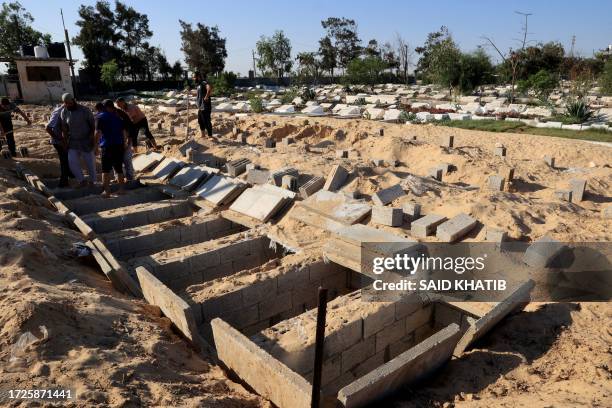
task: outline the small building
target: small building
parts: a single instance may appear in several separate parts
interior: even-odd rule
[[[25,103],[42,104],[54,104],[60,102],[62,93],[73,93],[73,87],[70,72],[70,61],[65,58],[39,58],[31,56],[26,56],[0,60],[0,62],[7,62],[15,64],[17,71],[17,75],[6,76],[3,80],[3,87],[10,98],[14,100],[21,100]]]

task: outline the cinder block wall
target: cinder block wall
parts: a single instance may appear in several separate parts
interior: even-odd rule
[[[213,294],[210,298],[192,305],[197,320],[201,325],[201,333],[212,340],[209,321],[218,316],[247,335],[252,335],[281,321],[295,316],[316,307],[317,303],[319,285],[328,288],[328,297],[332,299],[351,290],[349,277],[350,271],[338,265],[319,260],[310,263],[293,265],[288,267],[284,265],[265,272],[260,272],[256,281],[245,285],[243,276],[231,276],[221,280],[217,283],[224,288],[233,287],[231,291],[226,291],[220,295]],[[206,289],[214,291],[214,287]]]
[[[344,295],[329,303],[326,330],[325,354],[322,378],[323,392],[328,395],[335,395],[339,389],[400,354],[434,333],[434,306],[417,301],[413,302],[364,302],[359,291]],[[316,310],[313,310],[280,323],[252,337],[254,342],[311,382],[314,357],[314,325],[316,325]],[[298,345],[292,339],[303,337],[297,330],[311,334]]]
[[[173,221],[157,224],[155,228],[150,225],[123,230],[107,234],[103,237],[109,250],[117,257],[124,260],[131,258],[149,255],[167,249],[190,245],[218,238],[246,230],[246,228],[216,215],[200,219],[195,219],[188,223],[175,225]]]

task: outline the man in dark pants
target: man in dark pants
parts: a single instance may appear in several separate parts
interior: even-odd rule
[[[210,138],[213,136],[213,131],[211,117],[212,106],[211,103],[211,96],[213,89],[211,85],[205,80],[205,75],[203,76],[198,72],[194,73],[194,78],[197,89],[197,99],[196,99],[198,110],[198,122],[202,137],[204,137],[204,130]]]
[[[143,130],[146,138],[146,143],[149,148],[158,149],[155,139],[150,130],[146,116],[136,104],[132,103],[127,103],[124,98],[119,97],[116,101],[116,103],[120,110],[119,113],[124,112],[128,115],[131,121],[133,144],[134,151],[137,151],[137,138],[140,131]]]
[[[0,132],[6,139],[11,156],[16,157],[16,145],[14,137],[14,129],[11,114],[14,112],[20,114],[27,123],[31,126],[31,121],[22,110],[21,110],[7,98],[4,97],[0,99]]]
[[[45,129],[51,138],[50,142],[57,151],[60,163],[60,176],[59,187],[68,187],[69,185],[68,181],[69,177],[74,177],[70,170],[68,160],[67,141],[64,139],[61,128],[61,121],[60,117],[64,105],[58,105],[53,111]]]
[[[117,114],[113,101],[106,100],[102,102],[106,110],[96,115],[95,119],[96,139],[99,143],[101,150],[102,175],[104,191],[102,197],[109,197],[111,193],[110,188],[111,171],[114,170],[117,175],[120,187],[120,193],[123,193],[123,188],[125,183],[125,179],[123,173],[123,165],[126,140],[129,138],[123,122]]]

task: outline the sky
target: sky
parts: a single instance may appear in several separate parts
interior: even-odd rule
[[[568,53],[575,35],[575,53],[584,56],[591,56],[594,51],[612,45],[612,0],[583,0],[579,2],[562,0],[508,0],[502,1],[480,0],[431,0],[427,1],[355,0],[313,0],[291,1],[270,0],[258,2],[250,0],[201,1],[183,0],[166,1],[152,0],[126,0],[125,3],[148,15],[153,36],[148,42],[162,48],[170,62],[184,59],[180,47],[179,20],[219,27],[222,36],[227,39],[226,46],[228,54],[226,69],[245,75],[253,65],[252,52],[260,35],[272,35],[275,30],[283,30],[291,41],[293,58],[299,51],[317,51],[319,39],[325,34],[320,22],[330,16],[351,18],[357,22],[359,36],[365,44],[374,37],[380,43],[393,42],[397,34],[401,35],[412,48],[422,45],[428,33],[436,30],[443,25],[447,26],[462,50],[470,51],[483,44],[483,34],[493,38],[501,50],[516,47],[523,19],[515,11],[534,13],[529,18],[529,39],[534,42],[560,41]],[[50,33],[54,41],[64,41],[60,13],[63,8],[66,26],[71,37],[77,35],[78,8],[80,4],[93,5],[96,1],[52,0],[20,0],[21,4],[31,13],[35,20],[33,25],[37,30]],[[80,50],[73,46],[73,58],[82,60],[83,56]],[[497,58],[493,49],[487,49],[490,56]],[[415,53],[411,62],[416,63],[418,57]]]

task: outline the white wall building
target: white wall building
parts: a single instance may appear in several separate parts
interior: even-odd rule
[[[26,103],[49,104],[54,104],[59,102],[63,93],[73,93],[69,62],[67,59],[59,58],[17,57],[13,59],[16,65],[18,73],[19,91],[21,99]]]

